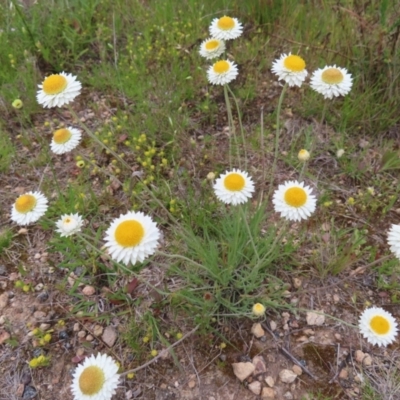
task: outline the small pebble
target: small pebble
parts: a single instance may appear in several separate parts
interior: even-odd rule
[[[78,348],[76,352],[76,356],[79,357],[80,357],[85,353],[85,349],[83,348]]]
[[[45,318],[47,314],[45,312],[41,311],[35,311],[33,315],[33,317],[37,320],[41,320]]]
[[[42,290],[44,286],[43,283],[39,283],[34,287],[35,291],[40,291]]]
[[[302,373],[302,368],[300,366],[296,365],[295,364],[292,368],[293,372],[297,375],[300,376]]]
[[[44,291],[45,292],[41,292],[37,297],[38,301],[42,303],[46,301],[49,297],[49,296],[48,292]]]
[[[39,347],[37,348],[35,348],[32,353],[33,357],[36,358],[42,355],[44,355],[44,352],[43,348]]]
[[[65,340],[69,338],[68,332],[64,330],[62,331],[60,331],[58,335],[60,340]]]
[[[93,333],[96,337],[101,335],[103,332],[104,328],[100,325],[95,325],[93,329]]]
[[[95,292],[96,291],[94,287],[87,285],[89,286],[85,286],[82,290],[82,293],[86,296],[92,296]]]
[[[22,399],[26,400],[30,399],[34,399],[32,398],[36,397],[37,393],[36,389],[32,386],[26,386],[24,391],[23,394]]]

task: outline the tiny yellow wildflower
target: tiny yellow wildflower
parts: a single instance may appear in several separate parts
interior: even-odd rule
[[[12,107],[16,109],[19,109],[23,107],[23,102],[19,99],[15,99],[12,103]]]

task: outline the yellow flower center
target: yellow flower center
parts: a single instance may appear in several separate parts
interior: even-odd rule
[[[67,129],[58,129],[60,130],[55,131],[53,135],[53,139],[56,144],[63,144],[69,141],[71,137],[72,136],[70,131]]]
[[[289,55],[284,59],[283,63],[285,68],[286,68],[293,72],[300,72],[304,70],[306,65],[304,60],[299,56],[295,55]]]
[[[303,188],[299,187],[293,187],[286,190],[284,197],[285,202],[290,206],[298,208],[302,206],[306,203],[307,199],[307,194]]]
[[[16,210],[20,213],[24,213],[25,214],[33,210],[36,205],[37,201],[35,197],[33,195],[29,194],[26,194],[22,195],[16,200],[15,205]]]
[[[240,191],[244,188],[245,184],[245,180],[242,175],[241,175],[237,173],[232,173],[227,176],[226,176],[224,180],[224,187],[230,191]]]
[[[217,49],[219,47],[220,43],[218,40],[213,39],[206,42],[205,45],[206,50],[212,51],[213,50]]]
[[[145,232],[142,224],[135,220],[128,220],[121,222],[118,226],[115,231],[115,239],[120,246],[127,247],[133,247],[139,244],[143,238]]]
[[[383,335],[388,333],[390,329],[390,325],[388,320],[384,317],[379,315],[373,317],[370,322],[370,326],[374,333],[378,334]]]
[[[322,72],[322,80],[326,83],[331,85],[340,83],[343,81],[344,77],[342,73],[339,69],[335,68],[329,68]]]
[[[235,26],[235,21],[231,18],[227,16],[221,17],[218,21],[217,25],[219,29],[224,30],[230,30],[234,28]]]
[[[84,369],[79,378],[79,387],[82,393],[87,396],[91,396],[97,394],[102,388],[104,384],[105,380],[105,376],[103,370],[97,366],[93,365]]]
[[[213,66],[214,73],[221,74],[228,72],[230,68],[230,64],[226,61],[224,60],[223,60],[216,62]]]
[[[64,219],[64,223],[67,224],[71,223],[71,219],[68,217]]]
[[[45,79],[43,83],[43,91],[48,95],[54,95],[62,92],[66,88],[67,84],[68,83],[66,78],[62,75],[51,75]]]

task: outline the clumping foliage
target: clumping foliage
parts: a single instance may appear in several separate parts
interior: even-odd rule
[[[103,325],[117,316],[124,320],[122,344],[134,352],[134,357],[100,354],[74,358],[76,366],[70,390],[74,400],[93,398],[111,399],[117,392],[122,376],[134,379],[137,366],[163,357],[163,349],[185,339],[178,326],[221,338],[220,353],[229,341],[221,327],[256,321],[261,323],[283,312],[304,316],[308,306],[298,304],[291,291],[300,289],[299,277],[318,287],[344,281],[365,273],[372,278],[374,288],[385,292],[383,297],[351,293],[351,318],[334,315],[335,323],[352,328],[350,334],[369,346],[387,347],[397,340],[397,316],[380,307],[399,302],[400,284],[397,279],[400,255],[399,194],[399,40],[400,15],[386,2],[371,1],[363,8],[355,3],[353,10],[337,6],[334,1],[320,2],[321,10],[311,10],[297,1],[273,2],[265,9],[260,2],[207,2],[190,1],[178,6],[172,1],[61,2],[55,19],[48,0],[27,6],[15,1],[0,6],[1,36],[0,106],[8,117],[0,122],[0,170],[3,188],[0,241],[0,251],[15,276],[12,283],[19,293],[51,292],[56,287],[68,299],[61,311],[81,324],[96,320],[98,333],[80,337],[92,353]],[[54,358],[45,353],[67,334],[64,318],[52,327],[29,325],[31,341],[42,353],[31,352],[26,364],[38,373],[53,365]],[[45,282],[40,287],[26,264],[37,245],[47,253],[40,274]]]

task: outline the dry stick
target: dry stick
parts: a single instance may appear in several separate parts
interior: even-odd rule
[[[314,380],[319,380],[299,361],[283,346],[282,346],[278,348],[282,354],[289,359],[294,363],[300,367],[301,367],[303,371],[307,374]]]
[[[286,357],[301,368],[308,375],[313,379],[316,380],[318,379],[299,361],[283,346],[278,346],[279,351]],[[266,331],[268,331],[275,341],[277,340],[274,334],[270,328],[268,327],[266,323],[263,323],[262,326]]]
[[[153,363],[163,356],[164,356],[165,352],[170,350],[198,330],[199,326],[198,324],[196,327],[186,334],[180,339],[174,343],[155,357],[144,364],[140,366],[122,373],[121,376],[125,376],[129,374],[133,373],[145,368]]]

